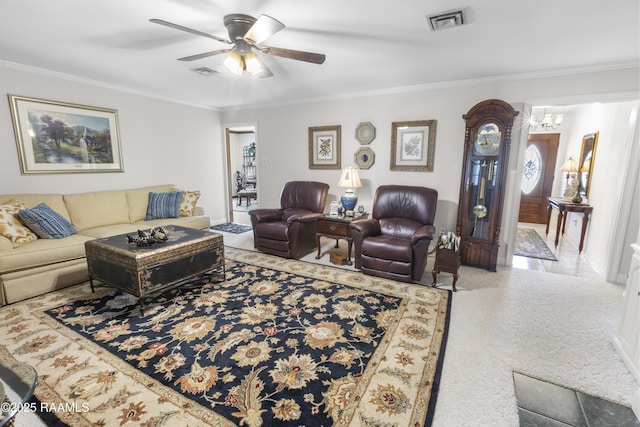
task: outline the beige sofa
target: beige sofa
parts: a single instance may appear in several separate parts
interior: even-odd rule
[[[204,215],[202,208],[196,207],[192,216],[185,216],[145,221],[149,196],[149,191],[158,193],[176,190],[172,184],[155,186],[128,190],[93,192],[66,195],[60,194],[22,194],[0,195],[0,204],[4,204],[12,200],[23,202],[29,209],[43,202],[71,222],[77,230],[77,234],[59,239],[38,239],[14,248],[10,240],[0,234],[0,305],[8,304],[85,281],[88,277],[84,243],[91,239],[121,234],[163,225],[178,225],[199,229],[207,229],[210,225],[210,218]]]

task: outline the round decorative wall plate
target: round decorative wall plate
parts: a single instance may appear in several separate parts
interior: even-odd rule
[[[374,164],[375,160],[375,154],[370,148],[366,147],[362,147],[355,153],[354,158],[355,163],[359,166],[360,169],[368,169]]]
[[[356,138],[361,144],[366,145],[372,142],[375,138],[375,134],[376,130],[372,123],[368,122],[360,123],[356,129],[355,136]]]

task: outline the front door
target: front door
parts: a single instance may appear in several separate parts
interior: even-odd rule
[[[525,158],[521,191],[521,198],[518,222],[534,223],[543,224],[547,222],[547,200],[551,195],[560,134],[533,134],[528,136],[528,143]]]

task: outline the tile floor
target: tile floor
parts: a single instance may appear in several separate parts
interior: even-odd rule
[[[559,261],[551,261],[519,256],[514,256],[512,267],[518,268],[550,272],[561,274],[602,279],[602,275],[591,266],[588,261],[588,256],[584,253],[579,255],[577,245],[567,239],[561,238],[557,247],[555,247],[555,219],[552,218],[549,235],[545,235],[546,224],[518,223],[518,227],[531,228],[535,229],[547,244],[547,245]]]
[[[559,427],[563,426],[588,427],[625,427],[640,426],[639,422],[630,408],[576,391],[514,372],[514,380],[520,423],[520,427]]]
[[[521,427],[541,426],[546,427],[574,426],[579,427],[615,427],[640,426],[640,422],[630,408],[547,382],[514,372],[514,381]],[[569,241],[560,240],[557,248],[554,247],[555,232],[550,231],[549,236],[545,235],[545,225],[518,223],[519,227],[534,228],[545,241],[558,260],[551,261],[515,256],[513,260],[513,268],[528,269],[582,277],[602,278],[601,274],[590,265],[586,255],[578,253],[577,246]]]

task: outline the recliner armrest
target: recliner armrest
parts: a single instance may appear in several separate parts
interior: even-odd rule
[[[249,215],[254,218],[258,223],[263,222],[269,222],[278,221],[282,220],[284,209],[256,209],[249,211]]]
[[[286,220],[290,224],[294,222],[309,222],[317,220],[322,214],[313,212],[310,212],[306,213],[297,213],[293,215],[292,215]]]
[[[371,218],[367,219],[356,220],[352,221],[349,225],[352,230],[360,233],[363,238],[368,236],[379,235],[381,231],[379,221],[376,219]]]
[[[431,225],[423,225],[415,231],[411,238],[411,243],[414,244],[420,240],[425,239],[433,240],[435,232],[435,226]]]

